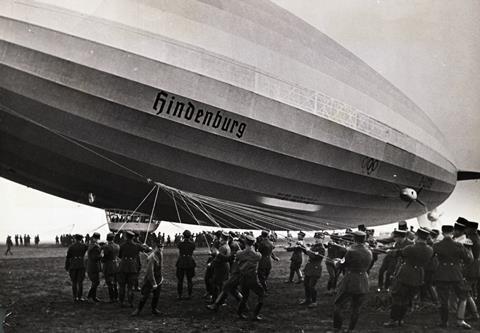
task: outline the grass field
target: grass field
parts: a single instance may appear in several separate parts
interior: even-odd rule
[[[232,299],[215,314],[205,309],[203,276],[207,254],[206,248],[196,251],[197,273],[195,278],[194,293],[192,300],[176,300],[175,262],[177,257],[177,250],[168,247],[164,251],[164,279],[159,306],[162,315],[157,317],[150,315],[148,302],[140,317],[133,318],[128,315],[133,311],[129,308],[121,308],[116,304],[103,303],[95,304],[86,302],[79,304],[73,303],[71,296],[71,287],[67,272],[63,268],[66,249],[50,246],[43,246],[39,248],[13,248],[13,256],[3,257],[5,247],[1,248],[0,269],[0,312],[11,313],[6,320],[5,332],[273,332],[324,332],[331,328],[332,322],[333,297],[325,295],[328,274],[325,269],[317,287],[319,294],[319,306],[313,310],[297,304],[303,296],[303,285],[285,284],[289,266],[289,253],[279,248],[275,253],[282,259],[275,264],[269,281],[270,288],[262,313],[265,319],[261,322],[238,319],[236,315],[236,302]],[[457,332],[456,328],[444,329],[436,328],[435,323],[439,320],[435,308],[410,313],[406,319],[407,325],[401,328],[385,329],[382,325],[388,318],[388,310],[377,307],[376,280],[380,257],[371,274],[371,294],[368,301],[363,308],[357,331],[362,332]],[[102,280],[98,294],[101,299],[107,300],[107,289]],[[84,285],[84,295],[88,290],[90,283],[86,278]],[[475,331],[480,332],[480,323],[472,323]],[[252,293],[250,309],[257,298]],[[452,312],[451,317],[452,323],[455,317]],[[135,294],[137,302],[140,295]]]

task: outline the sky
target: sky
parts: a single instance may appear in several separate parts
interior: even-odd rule
[[[275,3],[311,24],[359,57],[401,90],[426,112],[445,136],[449,150],[453,153],[457,169],[480,171],[480,60],[480,1],[472,0],[449,1],[445,0],[390,0],[386,1],[376,0],[274,0]],[[104,235],[108,232],[104,211],[54,197],[0,178],[0,242],[9,234],[40,234],[41,241],[52,241],[57,234],[68,233],[92,233],[95,229]],[[450,198],[437,209],[441,217],[439,223],[450,224],[460,215],[473,220],[480,220],[480,181],[460,182]],[[159,228],[168,233],[181,232],[183,226],[162,224]]]

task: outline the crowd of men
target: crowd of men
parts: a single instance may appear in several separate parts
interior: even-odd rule
[[[7,237],[6,242],[7,249],[5,253],[5,255],[9,255],[7,254],[13,255],[12,248],[14,245],[15,247],[22,246],[27,246],[25,247],[31,246],[31,236],[27,234],[21,235],[16,234],[14,237],[14,242],[9,234]],[[40,242],[40,238],[38,234],[34,238],[35,247],[36,246],[38,246]]]
[[[357,231],[347,230],[344,235],[315,232],[313,244],[304,244],[305,233],[299,232],[295,241],[290,235],[285,250],[292,252],[289,276],[285,283],[299,283],[303,284],[305,297],[299,303],[310,308],[317,308],[317,283],[322,273],[323,260],[329,275],[326,290],[335,295],[333,310],[333,331],[342,330],[343,314],[349,302],[351,313],[347,331],[353,331],[359,319],[361,307],[370,292],[369,272],[380,254],[385,254],[379,271],[378,292],[389,293],[390,305],[390,320],[385,323],[385,327],[403,326],[407,311],[419,309],[413,305],[429,301],[438,307],[440,327],[449,327],[449,309],[453,306],[456,312],[455,326],[465,329],[472,328],[465,320],[467,310],[473,320],[479,319],[476,303],[480,292],[480,238],[478,232],[478,223],[460,217],[454,225],[444,225],[440,230],[420,228],[415,232],[407,227],[406,222],[402,221],[387,239],[374,239],[372,230],[367,230],[362,224]],[[272,261],[279,260],[274,251],[274,238],[269,231],[263,231],[256,239],[252,233],[239,233],[219,231],[194,235],[186,229],[181,236],[174,237],[173,242],[180,252],[176,263],[177,293],[179,299],[191,299],[196,265],[194,254],[198,238],[203,238],[210,250],[204,277],[208,311],[218,311],[229,296],[238,301],[237,315],[244,319],[248,317],[247,301],[252,291],[256,296],[257,302],[252,314],[252,320],[262,320],[260,314],[269,285],[268,280],[272,267]],[[71,276],[74,302],[83,301],[83,280],[86,272],[92,284],[87,297],[93,302],[99,302],[96,293],[102,271],[108,288],[110,302],[119,302],[120,306],[135,307],[134,316],[139,315],[151,294],[151,310],[153,314],[160,314],[157,308],[162,282],[163,247],[167,240],[163,236],[152,237],[149,243],[141,241],[135,233],[128,231],[120,238],[119,234],[107,234],[107,243],[100,243],[100,235],[95,232],[85,244],[82,235],[74,235],[75,242],[68,249],[65,267]],[[134,306],[134,291],[139,288],[140,256],[142,252],[147,254],[147,266],[141,289],[141,300]],[[454,294],[456,302],[452,304],[450,294]],[[83,259],[86,253],[87,257],[86,266]],[[303,266],[304,255],[308,262]],[[183,289],[186,279],[186,295]]]

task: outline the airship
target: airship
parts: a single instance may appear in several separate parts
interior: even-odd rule
[[[277,5],[265,0],[230,1],[226,0],[98,0],[86,1],[44,0],[26,1],[0,0],[0,176],[53,195],[111,211],[134,211],[157,219],[243,228],[255,225],[265,228],[321,229],[326,226],[345,227],[361,224],[371,226],[415,217],[435,208],[448,198],[460,177],[441,132],[421,109],[403,93],[355,55],[315,28]]]

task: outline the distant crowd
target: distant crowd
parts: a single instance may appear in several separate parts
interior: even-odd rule
[[[6,241],[7,249],[4,255],[9,255],[7,254],[13,255],[11,248],[14,246],[18,247],[19,246],[31,246],[31,236],[27,234],[21,235],[16,234],[14,237],[14,241],[13,242],[12,237],[8,234]],[[37,234],[34,238],[34,242],[35,246],[38,246],[40,242],[40,238]]]

